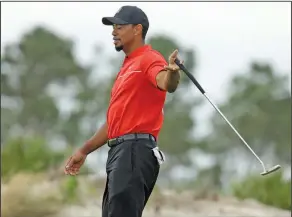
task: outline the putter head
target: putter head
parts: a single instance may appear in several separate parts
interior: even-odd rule
[[[282,167],[279,165],[277,165],[261,173],[261,175],[263,175],[264,176],[276,171]]]

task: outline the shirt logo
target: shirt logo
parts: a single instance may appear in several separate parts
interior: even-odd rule
[[[133,66],[130,66],[126,72],[122,75],[118,76],[118,78],[124,78],[124,79],[130,75],[130,74],[142,72],[141,70],[132,70],[133,68]]]
[[[135,67],[131,66],[126,70],[127,71],[123,74],[118,76],[117,78],[118,82],[116,83],[116,87],[114,92],[118,91],[121,87],[124,82],[130,75],[134,73],[139,73],[143,71],[139,70],[131,70]]]

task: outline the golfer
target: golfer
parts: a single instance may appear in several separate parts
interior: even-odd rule
[[[124,6],[112,17],[106,17],[102,18],[102,23],[113,27],[112,35],[114,44],[116,51],[124,51],[125,57],[112,88],[110,101],[108,107],[106,123],[81,147],[69,158],[64,170],[65,174],[74,175],[78,174],[80,168],[86,159],[87,155],[106,144],[110,147],[106,164],[107,180],[103,197],[102,208],[102,217],[140,217],[155,185],[159,173],[160,165],[164,160],[164,155],[157,147],[157,139],[163,123],[163,108],[165,101],[167,92],[172,93],[176,90],[180,79],[179,68],[174,62],[179,51],[175,50],[169,57],[169,62],[167,63],[161,54],[149,45],[145,44],[145,39],[149,26],[149,22],[147,16],[140,8],[133,6]]]

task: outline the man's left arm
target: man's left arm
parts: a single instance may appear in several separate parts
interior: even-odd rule
[[[169,63],[166,62],[162,56],[158,57],[156,56],[155,60],[154,60],[150,58],[144,58],[143,64],[143,70],[146,74],[153,85],[160,89],[160,90],[169,92],[170,93],[174,93],[177,88],[179,83],[180,77],[179,67],[175,64],[174,60],[176,59],[177,55],[177,50],[176,50],[170,55],[169,59]]]
[[[178,86],[180,78],[180,75],[179,70],[175,71],[170,70],[166,69],[164,69],[158,73],[156,77],[156,81],[157,85],[160,89],[168,91],[170,93],[171,93],[175,92]]]
[[[180,77],[180,73],[179,71],[180,69],[175,62],[176,57],[177,59],[178,50],[176,49],[169,57],[169,61],[168,65],[164,67],[164,71],[163,69],[156,77],[156,80],[159,88],[166,90],[170,93],[174,93],[177,88],[179,83]]]

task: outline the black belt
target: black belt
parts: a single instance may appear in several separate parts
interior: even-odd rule
[[[155,137],[150,134],[128,134],[115,138],[108,140],[108,142],[107,143],[109,147],[112,147],[120,144],[121,143],[122,143],[126,141],[142,139],[147,139],[155,142],[156,141]]]

